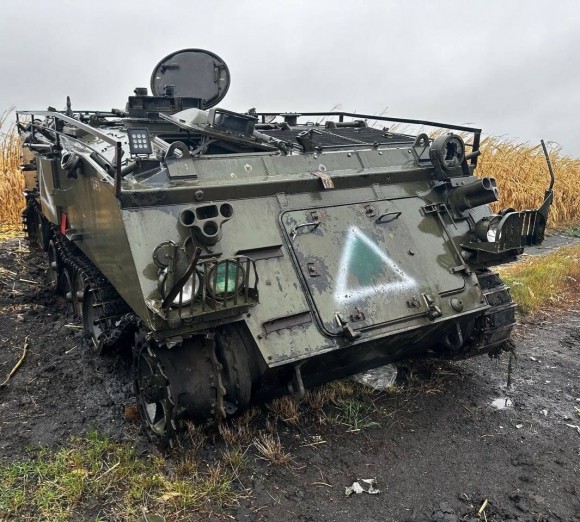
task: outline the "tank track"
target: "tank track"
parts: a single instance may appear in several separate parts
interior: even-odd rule
[[[103,332],[99,349],[100,353],[115,348],[128,334],[133,335],[132,327],[137,323],[137,318],[112,285],[83,253],[69,240],[61,234],[57,226],[49,222],[43,214],[37,201],[31,197],[28,201],[28,205],[23,214],[23,223],[30,239],[39,242],[38,234],[30,234],[29,230],[32,223],[41,223],[44,230],[50,231],[50,237],[55,243],[62,265],[62,269],[68,269],[71,274],[80,274],[83,278],[88,291],[92,293],[94,298],[93,308],[97,310],[97,319]],[[33,219],[31,213],[35,214]]]
[[[216,331],[207,331],[189,338],[170,348],[158,343],[145,325],[140,322],[135,334],[133,371],[135,391],[139,412],[150,438],[161,445],[172,444],[178,434],[186,425],[185,421],[190,420],[203,427],[217,427],[227,418],[239,415],[246,411],[251,401],[253,383],[256,379],[256,370],[251,367],[249,350],[240,325],[229,325]]]
[[[496,356],[505,351],[513,351],[514,345],[511,339],[511,332],[516,323],[515,314],[516,304],[511,298],[508,286],[504,284],[497,273],[486,270],[477,274],[479,284],[483,295],[490,307],[481,316],[477,317],[462,347],[454,352],[441,354],[443,358],[454,359],[464,359],[487,353],[491,356]]]
[[[38,204],[32,194],[26,192],[25,196],[26,200],[26,208],[22,211],[21,216],[22,229],[29,239],[30,241],[38,243],[38,230],[36,226],[37,220],[40,219],[40,209]]]
[[[59,254],[63,263],[63,267],[81,274],[89,291],[93,294],[93,309],[97,311],[95,323],[99,322],[103,333],[99,341],[102,345],[99,351],[107,351],[118,345],[127,332],[130,325],[135,324],[136,319],[129,307],[110,283],[81,251],[58,231],[54,231],[54,237]]]

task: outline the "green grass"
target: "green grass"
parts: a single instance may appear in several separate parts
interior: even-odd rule
[[[513,300],[517,303],[520,314],[524,317],[537,312],[542,309],[563,309],[570,308],[572,302],[578,298],[580,287],[580,245],[561,248],[552,253],[525,258],[518,263],[501,268],[499,272],[504,282],[510,286]]]
[[[371,427],[376,427],[380,425],[376,420],[378,411],[373,402],[369,400],[363,400],[353,397],[348,397],[343,399],[339,399],[336,405],[339,411],[336,419],[338,423],[346,427],[348,432],[358,432]]]
[[[78,514],[96,506],[95,519],[107,520],[115,516],[124,520],[136,520],[145,513],[156,513],[175,520],[183,512],[209,513],[235,503],[240,494],[234,487],[238,471],[244,462],[243,455],[236,449],[227,450],[223,459],[212,463],[201,470],[197,469],[196,456],[189,450],[180,451],[175,460],[166,459],[159,455],[139,456],[129,443],[116,443],[94,432],[82,438],[72,438],[63,449],[55,451],[41,449],[30,461],[9,463],[0,466],[0,520],[27,520],[66,521],[76,519]]]

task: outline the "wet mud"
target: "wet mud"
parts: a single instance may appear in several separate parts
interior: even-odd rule
[[[507,356],[496,362],[485,357],[457,363],[432,363],[428,372],[419,371],[412,365],[402,365],[399,374],[400,392],[378,397],[374,405],[389,413],[377,424],[357,432],[335,425],[280,425],[279,433],[284,446],[293,456],[293,464],[282,468],[254,458],[240,476],[240,488],[248,489],[244,499],[226,515],[240,521],[270,520],[275,521],[456,521],[461,520],[580,521],[580,428],[580,370],[580,310],[571,310],[562,317],[540,323],[521,325],[516,328],[517,360],[514,365],[511,389],[507,389]],[[79,326],[66,317],[64,301],[49,290],[44,258],[24,240],[14,239],[0,243],[0,381],[4,380],[29,344],[25,360],[0,392],[0,460],[9,461],[26,458],[28,448],[40,444],[56,448],[71,435],[81,435],[95,428],[116,440],[130,439],[146,449],[149,442],[125,412],[135,404],[128,352],[99,358],[88,351]],[[345,488],[358,479],[375,479],[380,493],[345,496]],[[219,446],[219,439],[207,442]],[[190,520],[201,520],[192,514]]]

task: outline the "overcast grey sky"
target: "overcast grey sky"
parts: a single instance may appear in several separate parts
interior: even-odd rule
[[[388,115],[481,126],[487,133],[536,142],[542,138],[560,143],[564,153],[580,157],[580,1],[437,0],[371,1],[312,0],[308,1],[206,0],[173,1],[125,0],[74,1],[56,0],[32,1],[0,0],[0,112],[13,105],[20,109],[45,109],[48,105],[63,108],[68,93],[75,108],[98,109],[122,108],[135,86],[149,86],[150,71],[163,56],[182,48],[206,48],[220,55],[229,66],[232,79],[230,90],[219,106],[233,110],[257,109],[286,111],[329,110],[339,103],[343,110],[379,114],[388,106]]]

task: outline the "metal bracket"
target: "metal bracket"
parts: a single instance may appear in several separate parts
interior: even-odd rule
[[[305,394],[305,389],[302,378],[301,371],[301,367],[305,362],[301,362],[294,365],[294,372],[293,376],[291,380],[288,384],[288,389],[290,393],[298,397],[302,398]]]
[[[435,305],[435,301],[431,296],[426,293],[421,293],[422,296],[428,308],[427,316],[429,320],[433,321],[437,318],[442,316],[442,312],[440,308]]]
[[[342,328],[342,333],[349,341],[353,341],[357,339],[361,336],[361,332],[355,331],[352,327],[348,325],[348,321],[342,318],[339,313],[335,313],[335,318],[338,326]]]
[[[328,173],[319,170],[312,173],[312,174],[320,179],[325,190],[326,189],[334,189],[335,187],[332,179]]]
[[[309,262],[308,264],[307,262],[308,274],[311,277],[317,277],[320,275],[317,269],[317,266],[315,262]]]
[[[276,198],[281,209],[289,207],[288,206],[288,199],[285,193],[281,192],[276,194]]]

